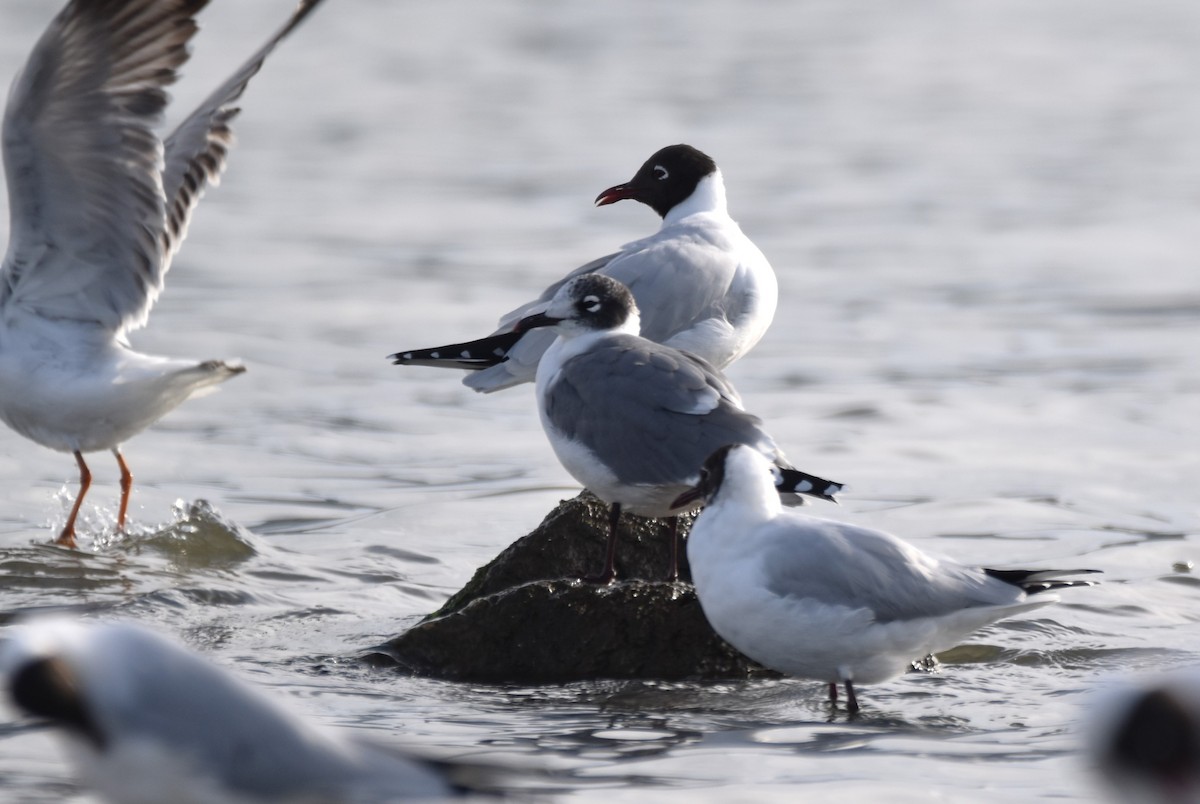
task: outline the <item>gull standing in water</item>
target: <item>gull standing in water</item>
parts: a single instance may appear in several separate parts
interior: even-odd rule
[[[537,396],[542,425],[562,465],[593,494],[611,505],[606,565],[596,580],[606,583],[614,580],[617,527],[622,509],[644,517],[671,517],[671,579],[677,576],[676,496],[697,482],[702,462],[714,450],[728,443],[745,444],[774,466],[779,475],[773,493],[796,493],[832,501],[842,485],[800,472],[790,466],[757,417],[743,411],[739,394],[717,369],[700,357],[638,336],[639,314],[631,292],[617,280],[601,274],[585,274],[566,283],[543,310],[516,323],[517,333],[550,326],[559,335],[537,366]]]
[[[81,782],[108,800],[125,804],[176,802],[365,802],[444,798],[461,790],[451,777],[471,784],[483,770],[420,759],[339,731],[317,727],[229,673],[163,636],[133,624],[58,620],[34,621],[13,627],[0,642],[0,684],[18,710],[58,728]]]
[[[118,446],[196,393],[244,371],[244,367],[215,360],[200,361],[164,358],[135,352],[125,339],[128,332],[145,324],[173,257],[185,236],[192,210],[207,186],[217,181],[232,143],[231,122],[239,110],[232,106],[274,48],[321,0],[303,0],[280,31],[207,98],[162,142],[154,132],[169,98],[165,92],[188,57],[187,44],[198,28],[193,17],[209,0],[74,0],[50,23],[12,87],[3,120],[3,154],[10,205],[10,239],[0,272],[0,419],[18,433],[48,448],[73,454],[80,470],[80,489],[57,543],[74,547],[76,519],[92,478],[83,453],[111,449],[121,471],[121,496],[116,527],[125,525],[133,478]]]
[[[1003,570],[974,568],[930,556],[888,533],[782,510],[775,488],[774,467],[759,451],[734,444],[717,450],[706,462],[698,484],[675,501],[680,508],[704,499],[705,507],[692,527],[687,548],[695,590],[707,619],[719,636],[750,658],[783,674],[829,682],[830,700],[836,702],[838,682],[845,685],[850,712],[859,710],[854,684],[880,682],[904,672],[915,659],[953,647],[968,634],[995,621],[1058,601],[1058,596],[1042,593],[1061,588],[1093,585],[1086,581],[1058,581],[1059,576],[1095,572],[1091,570]]]
[[[642,337],[693,353],[722,369],[757,345],[773,319],[777,302],[777,279],[768,261],[728,214],[723,176],[711,157],[686,144],[664,147],[649,158],[629,182],[608,188],[595,201],[601,206],[632,198],[651,207],[664,219],[657,233],[580,267],[546,289],[539,298],[503,316],[495,334],[477,341],[398,353],[389,356],[398,364],[455,368],[474,370],[462,382],[478,391],[491,392],[534,380],[539,360],[554,340],[553,332],[513,333],[513,324],[524,317],[543,311],[563,285],[579,276],[593,273],[613,277],[629,288],[643,314]]]

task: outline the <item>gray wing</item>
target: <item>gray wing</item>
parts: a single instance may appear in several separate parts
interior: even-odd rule
[[[734,321],[742,316],[748,300],[731,291],[739,266],[734,252],[708,229],[693,228],[684,236],[670,229],[631,244],[599,271],[620,281],[630,288],[641,312],[641,336],[662,344],[700,322],[715,318],[724,321]],[[711,355],[701,354],[707,359],[716,362]]]
[[[289,19],[274,36],[186,118],[165,141],[165,165],[162,178],[164,196],[168,203],[165,235],[166,267],[185,236],[191,213],[208,184],[216,184],[225,166],[226,155],[234,140],[229,123],[241,110],[231,105],[243,94],[248,83],[260,70],[265,60],[280,42],[314,10],[321,0],[301,0]]]
[[[717,370],[701,358],[628,335],[615,335],[585,353],[565,362],[547,393],[544,412],[552,425],[566,436],[581,443],[625,481],[634,484],[675,484],[696,482],[704,460],[716,449],[730,443],[751,444],[773,455],[776,446],[761,427],[760,419],[743,411],[736,392]]]
[[[188,58],[186,44],[197,29],[191,17],[208,0],[132,0],[121,7],[109,0],[74,0],[49,25],[14,83],[3,121],[3,153],[10,197],[11,237],[0,273],[0,305],[16,304],[40,315],[96,322],[113,331],[142,322],[161,287],[163,259],[161,238],[165,217],[161,178],[161,146],[151,127],[158,123],[168,98],[163,88],[175,81],[177,68]]]
[[[763,562],[768,590],[780,596],[811,599],[830,604],[870,609],[878,623],[937,616],[972,607],[1014,604],[1023,598],[1022,590],[986,575],[980,570],[933,558],[888,533],[839,522],[786,513],[778,522],[785,525],[768,547]]]

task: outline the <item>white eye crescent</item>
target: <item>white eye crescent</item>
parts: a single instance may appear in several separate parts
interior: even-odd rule
[[[587,305],[585,308],[589,313],[597,313],[602,307],[599,297],[594,295],[589,295],[583,298],[583,303]]]
[[[656,165],[653,169],[653,171],[657,180],[664,180],[669,177],[669,173],[667,169],[660,165]]]

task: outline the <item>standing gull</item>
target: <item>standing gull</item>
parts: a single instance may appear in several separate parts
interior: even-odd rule
[[[74,454],[80,473],[80,489],[57,543],[74,547],[76,519],[92,478],[83,453],[111,449],[120,468],[122,489],[116,527],[125,525],[133,478],[118,447],[192,395],[244,371],[244,367],[223,362],[170,359],[135,352],[126,341],[128,331],[144,326],[203,189],[219,180],[232,139],[230,123],[239,110],[232,106],[274,48],[321,0],[303,0],[280,31],[205,100],[162,142],[154,132],[169,98],[163,89],[175,81],[197,27],[193,17],[209,0],[72,0],[47,28],[12,87],[3,121],[3,153],[10,203],[10,239],[0,272],[0,417],[10,428],[45,447]]]
[[[477,341],[392,354],[396,364],[444,367],[475,370],[463,382],[478,391],[491,392],[534,380],[539,361],[555,338],[552,332],[513,333],[513,324],[522,318],[545,310],[561,287],[573,278],[593,273],[613,277],[629,287],[643,313],[642,337],[693,353],[722,369],[751,349],[762,337],[774,317],[777,300],[777,281],[769,262],[728,214],[723,176],[711,158],[691,146],[681,144],[664,147],[649,158],[630,181],[604,190],[595,201],[601,206],[632,198],[653,208],[664,219],[658,232],[580,267],[545,290],[539,298],[503,316],[495,334]]]
[[[13,628],[0,643],[0,683],[17,709],[57,728],[82,783],[113,802],[377,802],[448,797],[457,790],[446,774],[469,776],[473,771],[405,756],[390,748],[356,738],[343,731],[317,727],[212,663],[152,631],[127,623],[90,624],[80,621],[34,621]]]
[[[537,396],[542,425],[562,465],[590,491],[612,507],[605,569],[594,579],[606,583],[614,579],[617,526],[622,509],[644,517],[671,517],[671,578],[677,577],[677,522],[673,502],[680,493],[697,482],[702,461],[715,449],[729,443],[745,444],[766,456],[779,473],[778,490],[832,500],[842,485],[797,471],[789,465],[757,417],[745,412],[735,389],[714,366],[695,355],[638,336],[639,311],[629,290],[612,277],[588,273],[564,284],[544,310],[516,322],[517,333],[550,326],[559,336],[540,361],[537,372]]]
[[[1060,581],[1058,577],[1092,570],[1002,570],[974,568],[930,556],[890,534],[782,509],[774,488],[773,467],[758,451],[739,445],[722,447],[706,461],[698,485],[675,500],[680,507],[706,501],[691,531],[687,548],[695,588],[703,610],[714,630],[742,653],[769,668],[790,675],[829,682],[830,701],[836,701],[838,682],[845,685],[850,712],[858,711],[855,683],[876,683],[900,674],[917,658],[953,647],[970,632],[1001,619],[1058,601],[1058,596],[1041,594],[1059,588],[1093,585],[1086,581]]]

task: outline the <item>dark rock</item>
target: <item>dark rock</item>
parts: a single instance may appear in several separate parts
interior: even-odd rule
[[[774,675],[727,646],[709,627],[690,583],[665,581],[670,556],[667,523],[623,515],[617,554],[618,583],[600,586],[577,580],[581,575],[598,573],[603,566],[608,524],[607,506],[586,492],[557,506],[534,531],[518,540],[480,570],[446,604],[405,633],[374,649],[365,659],[375,664],[395,666],[417,674],[478,683],[556,683],[592,679],[716,679]],[[680,577],[690,578],[681,547]],[[680,524],[684,534],[694,517],[686,516]]]

